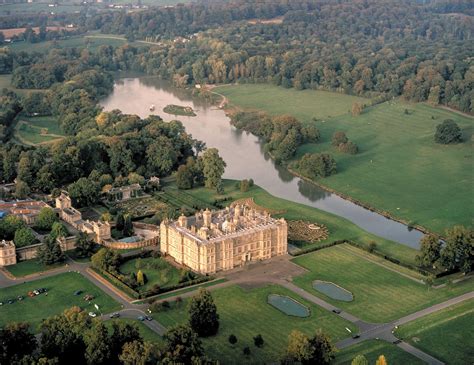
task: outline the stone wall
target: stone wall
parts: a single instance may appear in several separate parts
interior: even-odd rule
[[[19,260],[20,261],[33,259],[37,257],[37,252],[39,248],[39,247],[43,245],[43,243],[39,243],[39,244],[32,245],[20,248],[17,248],[16,252]]]
[[[104,242],[102,245],[108,248],[115,249],[135,249],[156,245],[158,245],[160,241],[160,237],[158,236],[153,238],[136,242],[122,242],[118,241],[108,242]]]

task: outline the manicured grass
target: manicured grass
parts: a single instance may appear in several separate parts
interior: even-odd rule
[[[474,289],[474,280],[468,280],[439,289],[433,289],[409,279],[354,254],[352,247],[348,248],[346,243],[295,258],[293,261],[309,270],[308,273],[293,279],[295,284],[333,304],[364,320],[371,322],[387,322],[449,299]],[[312,288],[313,280],[322,280],[332,282],[351,292],[355,299],[351,302],[343,302],[331,299]]]
[[[422,350],[432,355],[442,361],[448,364],[462,365],[471,363],[474,356],[474,343],[472,340],[472,330],[474,327],[474,300],[470,300],[458,304],[401,326],[396,331],[396,335]]]
[[[53,118],[44,117],[37,121],[35,117],[30,119],[35,119],[34,124],[22,119],[18,123],[15,129],[15,135],[21,142],[25,144],[34,145],[53,141],[62,138],[62,134],[60,135],[54,134],[46,127],[42,127],[39,125],[50,125],[54,129],[59,129],[59,127]]]
[[[377,250],[400,260],[415,265],[415,256],[419,253],[415,249],[378,237],[363,230],[354,224],[341,217],[301,204],[294,203],[286,200],[274,197],[262,189],[256,186],[252,187],[248,192],[242,192],[235,187],[235,181],[229,180],[225,180],[224,185],[225,196],[218,196],[214,190],[203,188],[198,188],[186,191],[190,195],[194,196],[205,202],[212,203],[217,198],[227,197],[230,199],[223,203],[229,204],[234,200],[249,197],[253,197],[256,203],[267,208],[286,212],[280,215],[286,219],[296,220],[300,219],[317,223],[323,224],[329,229],[329,237],[325,240],[315,244],[307,245],[306,247],[318,246],[330,243],[339,240],[351,240],[366,245],[373,241],[377,243]]]
[[[215,91],[227,97],[233,106],[241,107],[247,109],[258,109],[265,110],[274,115],[283,114],[290,114],[302,119],[309,121],[315,118],[322,120],[349,113],[354,102],[369,103],[369,99],[332,92],[308,90],[298,91],[294,89],[287,89],[273,85],[265,84],[244,84],[242,85],[236,85],[220,87],[216,88]]]
[[[315,125],[321,131],[321,143],[301,146],[296,157],[300,157],[305,153],[329,152],[337,160],[338,174],[317,181],[321,184],[413,224],[418,224],[438,233],[443,233],[446,228],[456,224],[470,225],[474,213],[473,204],[465,204],[472,194],[472,165],[473,153],[470,142],[474,123],[474,119],[425,104],[410,104],[399,100],[391,101],[366,109],[360,116],[354,117],[348,113],[352,100],[346,100],[347,96],[332,96],[321,105],[317,102],[322,92],[289,90],[266,85],[243,85],[217,88],[217,91],[228,97],[231,103],[245,108],[260,109],[275,114],[289,113],[303,122]],[[453,119],[463,130],[465,142],[458,145],[441,145],[434,143],[433,137],[437,125],[446,119]],[[331,136],[336,131],[344,131],[350,140],[359,145],[360,153],[354,156],[340,153],[331,145]],[[312,121],[315,116],[325,121]],[[334,118],[327,118],[329,114]]]
[[[53,134],[63,136],[66,134],[62,131],[56,118],[51,116],[31,117],[23,117],[22,115],[21,119],[26,121],[35,128],[46,129],[48,134]]]
[[[235,363],[243,358],[242,349],[247,346],[252,350],[247,362],[260,364],[277,361],[286,348],[288,336],[293,329],[297,329],[309,335],[314,334],[317,329],[321,328],[330,335],[334,342],[348,336],[345,326],[355,330],[354,326],[336,315],[306,301],[286,289],[279,286],[271,285],[266,287],[249,290],[245,290],[237,286],[222,288],[211,292],[216,304],[220,318],[220,326],[218,334],[213,337],[203,339],[206,354],[224,364],[230,364]],[[311,310],[311,315],[305,318],[289,317],[267,303],[268,294],[280,294],[287,295],[297,300]],[[153,315],[159,322],[168,327],[187,321],[187,299],[177,309],[174,305],[169,311]],[[263,348],[254,347],[253,338],[256,334],[261,334],[265,342]],[[230,345],[228,338],[230,334],[234,334],[239,339],[235,346]]]
[[[40,89],[20,89],[16,88],[11,85],[11,79],[12,75],[10,74],[2,74],[4,75],[0,75],[0,91],[4,89],[5,88],[11,90],[20,95],[25,95],[29,92],[44,92],[48,90]]]
[[[65,264],[59,264],[47,265],[41,264],[37,259],[32,259],[30,260],[26,260],[10,266],[6,266],[5,269],[9,271],[13,276],[18,277],[22,277],[33,274],[41,272],[46,271],[60,267],[61,267]]]
[[[133,272],[133,273],[137,274],[138,270],[142,271],[148,280],[144,285],[137,288],[138,291],[143,292],[152,289],[153,286],[158,285],[161,287],[178,284],[179,282],[180,271],[175,267],[162,258],[156,258],[151,257],[147,258],[137,258],[127,261],[119,267],[120,272],[126,276]]]
[[[340,351],[336,356],[334,364],[341,365],[350,365],[353,359],[358,355],[364,355],[370,364],[374,364],[380,355],[384,355],[388,364],[408,364],[413,365],[424,364],[423,361],[406,352],[395,345],[384,341],[374,340],[368,340],[352,346],[351,346]]]
[[[1,289],[0,292],[0,301],[5,303],[0,308],[0,326],[4,326],[7,322],[20,321],[24,321],[29,322],[35,331],[43,319],[60,313],[66,309],[75,306],[79,306],[85,310],[97,312],[93,304],[99,305],[101,312],[106,313],[120,309],[120,305],[89,281],[76,272],[70,272],[46,278]],[[41,287],[48,289],[48,295],[42,294],[38,296],[31,298],[27,296],[28,292]],[[86,294],[93,295],[95,299],[90,302],[86,302],[82,297]],[[6,300],[11,298],[16,300],[13,304],[5,304]],[[82,290],[83,294],[77,296],[73,293],[78,290]],[[21,302],[15,299],[20,295],[25,296]]]
[[[111,330],[113,322],[116,321],[131,324],[137,327],[144,341],[161,344],[163,341],[162,337],[157,334],[143,323],[137,320],[128,318],[118,318],[120,319],[108,320],[104,322],[106,326]]]

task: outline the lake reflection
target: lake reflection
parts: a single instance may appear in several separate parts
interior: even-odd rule
[[[207,147],[216,147],[228,166],[223,177],[237,180],[253,178],[256,183],[273,195],[320,209],[343,217],[374,234],[418,249],[422,233],[416,230],[409,231],[406,226],[370,211],[292,175],[283,167],[276,165],[264,151],[262,145],[255,136],[238,130],[230,125],[229,119],[222,110],[204,100],[192,97],[189,91],[175,88],[168,82],[151,77],[141,78],[125,78],[116,81],[113,93],[100,102],[106,111],[118,109],[127,114],[136,114],[143,118],[150,115],[150,105],[156,106],[153,114],[159,115],[165,120],[179,119],[193,137],[206,142]],[[170,104],[193,107],[197,117],[174,116],[163,113],[163,108]]]

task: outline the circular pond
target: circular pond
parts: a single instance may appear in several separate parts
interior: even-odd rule
[[[287,296],[280,295],[274,294],[270,294],[267,299],[269,304],[286,314],[290,316],[303,317],[308,317],[310,314],[310,309],[293,299]]]
[[[351,292],[331,282],[321,281],[317,280],[313,282],[313,288],[319,292],[324,294],[333,299],[343,301],[349,302],[353,300],[353,296]]]

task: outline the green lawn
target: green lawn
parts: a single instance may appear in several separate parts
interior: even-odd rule
[[[65,265],[61,263],[59,264],[47,265],[41,264],[37,259],[33,259],[29,260],[21,261],[14,265],[8,266],[4,268],[9,271],[13,276],[18,277],[22,277],[36,273],[45,271],[57,268]]]
[[[273,85],[267,84],[244,84],[242,85],[217,87],[215,91],[227,97],[230,101],[231,105],[247,109],[261,109],[275,115],[282,114],[290,114],[303,120],[309,121],[315,118],[322,120],[349,113],[354,102],[369,103],[370,100],[359,97],[332,92],[308,90],[298,91],[294,89],[287,89]]]
[[[96,311],[93,304],[98,304],[102,312],[105,313],[120,309],[120,305],[89,281],[76,272],[71,272],[37,280],[33,282],[19,284],[11,287],[4,288],[0,290],[0,301],[5,303],[0,308],[0,327],[11,321],[25,321],[30,323],[35,330],[43,319],[60,313],[66,309],[74,306],[78,306],[88,311]],[[31,298],[27,296],[28,292],[41,287],[48,289],[48,295],[42,294],[38,296]],[[11,298],[15,299],[20,295],[25,296],[22,301],[16,301],[11,305],[4,302]],[[89,294],[93,295],[95,299],[91,302],[87,302],[82,299],[85,294]],[[78,290],[82,290],[83,294],[77,296],[73,293]]]
[[[370,364],[374,364],[380,355],[384,355],[388,364],[394,364],[419,365],[424,364],[424,362],[410,354],[399,348],[395,345],[384,341],[372,340],[368,340],[341,350],[337,355],[334,364],[341,365],[350,365],[353,359],[358,355],[364,355]]]
[[[418,283],[356,255],[353,247],[343,244],[318,251],[295,258],[293,261],[309,270],[308,273],[293,279],[295,284],[360,318],[370,322],[387,322],[457,296],[474,289],[474,280],[469,280],[438,289],[433,289],[423,284]],[[351,303],[334,300],[320,293],[311,287],[314,280],[330,281],[353,293],[354,299]]]
[[[111,329],[114,321],[117,321],[134,325],[137,327],[143,339],[144,340],[149,342],[161,344],[163,341],[162,337],[157,334],[142,322],[134,319],[126,318],[119,318],[121,319],[108,320],[104,322],[107,328]]]
[[[63,136],[66,134],[62,131],[56,118],[51,116],[33,117],[26,117],[22,116],[21,119],[26,121],[35,128],[46,129],[48,134],[53,134]]]
[[[472,336],[472,331],[474,327],[474,300],[470,300],[458,304],[401,326],[396,332],[397,337],[402,338],[418,348],[432,355],[447,364],[457,365],[470,364],[474,358],[474,344]]]
[[[415,249],[378,237],[363,230],[354,224],[341,217],[301,204],[294,203],[286,200],[274,197],[262,189],[256,186],[252,187],[249,191],[244,193],[235,187],[235,181],[227,180],[224,183],[225,197],[231,198],[223,203],[230,204],[233,200],[248,197],[253,197],[256,203],[270,209],[286,212],[280,215],[286,219],[298,220],[299,219],[324,224],[329,230],[329,237],[325,240],[315,244],[309,244],[305,247],[309,247],[327,244],[337,240],[341,240],[345,239],[355,241],[361,244],[367,245],[372,241],[377,242],[377,249],[382,252],[403,261],[411,264],[415,264],[415,256],[419,253]],[[203,188],[198,188],[185,191],[190,195],[195,197],[205,202],[212,203],[217,198],[223,197],[216,194],[214,190]]]
[[[127,261],[119,267],[119,271],[123,274],[127,276],[131,273],[137,273],[140,269],[145,275],[148,281],[143,285],[137,289],[142,292],[152,289],[153,285],[158,285],[161,287],[178,284],[179,282],[180,271],[175,267],[162,258],[157,258],[149,257],[147,258],[137,258]]]
[[[15,134],[18,139],[23,143],[31,145],[34,145],[48,142],[59,139],[57,136],[53,136],[46,134],[42,134],[42,128],[37,127],[25,122],[20,121]]]
[[[29,92],[44,92],[48,90],[40,89],[20,89],[13,87],[12,88],[11,81],[12,75],[10,74],[2,74],[4,75],[0,75],[0,91],[6,88],[13,91],[18,94],[23,96]]]
[[[247,363],[268,363],[278,360],[285,350],[288,336],[293,329],[297,329],[309,335],[314,334],[317,329],[321,328],[330,335],[334,342],[348,336],[345,327],[355,330],[354,326],[336,315],[308,302],[282,287],[273,285],[262,288],[245,290],[237,286],[218,289],[212,292],[220,318],[220,326],[218,334],[214,337],[203,339],[203,343],[207,354],[213,359],[217,359],[224,364],[243,363],[242,349],[248,345],[252,351]],[[311,316],[306,318],[291,317],[284,314],[267,303],[268,294],[275,294],[288,295],[310,308]],[[177,308],[173,307],[168,311],[153,315],[159,322],[168,327],[187,321],[186,300]],[[256,348],[253,343],[253,337],[261,333],[265,342],[263,349]],[[229,334],[234,334],[238,340],[236,346],[231,346],[228,341]]]
[[[326,98],[321,97],[322,91],[300,91],[265,85],[242,85],[217,88],[217,91],[228,97],[231,103],[245,108],[260,109],[275,114],[290,113],[303,122],[316,125],[321,133],[321,143],[304,145],[299,149],[297,157],[301,157],[304,153],[329,152],[337,160],[338,174],[318,180],[319,183],[413,224],[418,224],[438,233],[443,233],[445,228],[458,224],[471,225],[474,212],[472,202],[473,152],[470,143],[474,119],[425,104],[411,104],[398,100],[387,102],[367,109],[360,116],[354,117],[348,113],[353,97],[328,93]],[[448,118],[456,121],[463,130],[465,142],[458,145],[445,146],[434,143],[433,136],[437,125]],[[331,136],[336,131],[344,131],[350,139],[359,146],[360,153],[354,156],[339,153],[331,145]],[[314,123],[313,116],[321,119]]]

